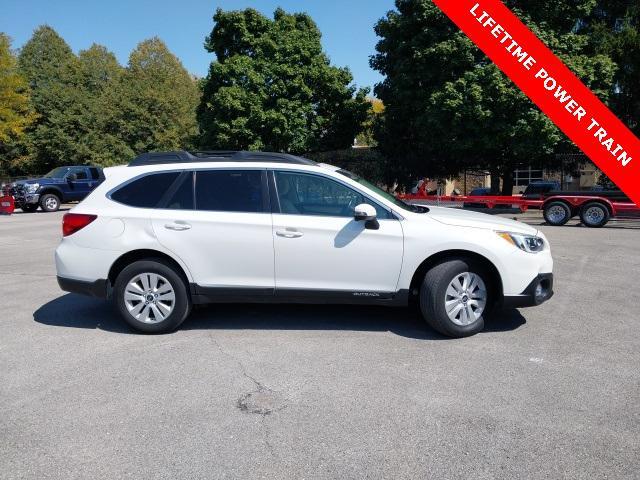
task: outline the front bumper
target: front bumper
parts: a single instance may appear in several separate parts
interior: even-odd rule
[[[111,285],[109,281],[105,279],[94,280],[93,282],[73,279],[57,276],[58,283],[61,289],[65,291],[104,299],[109,298],[111,289]]]
[[[21,205],[32,204],[37,204],[39,203],[40,195],[38,194],[25,194],[27,195],[19,196],[15,196],[14,198],[16,207],[20,208]]]
[[[520,295],[504,295],[502,303],[502,307],[506,309],[527,307],[540,305],[550,299],[554,295],[553,286],[553,273],[542,273],[535,277],[524,290]]]

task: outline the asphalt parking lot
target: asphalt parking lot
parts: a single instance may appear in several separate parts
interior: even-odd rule
[[[200,309],[173,335],[147,336],[130,333],[106,302],[59,291],[52,256],[60,236],[61,212],[0,216],[0,479],[163,478],[394,478],[553,479],[638,478],[640,451],[640,223],[613,222],[603,229],[588,229],[572,223],[564,227],[540,227],[550,239],[555,261],[555,297],[542,307],[506,312],[490,323],[484,333],[462,340],[448,340],[428,330],[416,314],[406,309],[329,306],[223,305]],[[542,218],[533,212],[523,218],[530,224],[542,225]]]

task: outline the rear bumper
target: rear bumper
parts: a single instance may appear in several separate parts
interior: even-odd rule
[[[86,281],[73,279],[57,276],[57,280],[60,287],[64,291],[105,299],[109,297],[110,295],[111,286],[109,281],[105,279],[100,279],[93,281]]]
[[[503,308],[520,308],[540,305],[550,299],[554,295],[553,286],[553,273],[544,273],[536,276],[520,295],[504,295],[502,304]]]

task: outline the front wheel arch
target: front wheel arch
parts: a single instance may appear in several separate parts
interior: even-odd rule
[[[482,255],[472,251],[455,249],[457,250],[447,250],[436,253],[428,257],[418,266],[411,279],[409,293],[409,301],[413,304],[417,304],[421,284],[427,272],[436,265],[444,261],[458,259],[467,259],[471,260],[485,268],[488,274],[495,290],[495,300],[501,299],[503,295],[503,289],[502,278],[497,268],[489,259]]]
[[[65,199],[61,191],[55,188],[48,187],[39,192],[40,196],[45,196],[43,195],[49,194],[54,195],[58,197],[61,203],[63,203]]]

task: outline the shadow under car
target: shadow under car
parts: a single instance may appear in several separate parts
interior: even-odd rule
[[[195,307],[190,316],[178,329],[185,330],[224,330],[243,329],[266,330],[319,330],[388,331],[403,337],[428,340],[449,339],[433,331],[426,325],[416,308],[409,307],[401,308],[353,305],[261,304],[228,304],[224,303]],[[36,322],[47,325],[72,328],[99,329],[115,333],[136,334],[117,313],[110,302],[74,294],[65,294],[44,304],[34,312],[33,317]],[[486,323],[483,332],[513,331],[527,322],[517,309],[496,312]]]

